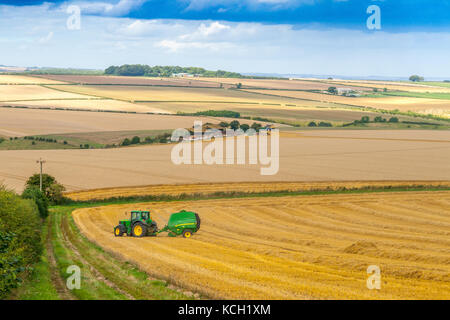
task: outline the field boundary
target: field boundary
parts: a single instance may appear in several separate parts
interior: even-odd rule
[[[395,185],[393,182],[382,185],[373,185],[374,182],[358,187],[353,187],[339,186],[335,187],[329,186],[324,187],[302,188],[289,189],[289,188],[274,190],[254,191],[226,191],[192,192],[166,193],[152,194],[151,192],[126,196],[99,197],[85,198],[84,200],[76,199],[76,196],[87,192],[100,191],[105,191],[108,195],[110,190],[133,189],[133,187],[95,189],[87,191],[68,193],[64,196],[67,204],[88,204],[117,203],[142,202],[150,201],[155,202],[164,202],[193,200],[240,198],[267,197],[301,196],[312,195],[343,194],[368,193],[393,192],[441,191],[450,191],[450,181],[438,181],[436,182],[407,182]],[[192,184],[190,185],[172,185],[175,186],[196,186],[204,184]],[[254,182],[245,184],[257,185],[261,183]],[[211,183],[210,186],[218,185]],[[235,186],[241,183],[234,183]],[[169,185],[158,185],[161,186],[171,186]],[[233,182],[228,185],[233,185]]]

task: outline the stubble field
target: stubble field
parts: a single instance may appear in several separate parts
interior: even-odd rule
[[[107,250],[137,264],[152,276],[168,280],[182,287],[215,298],[240,299],[448,299],[450,295],[450,192],[421,192],[312,196],[303,196],[193,201],[166,203],[147,203],[109,206],[76,210],[73,214],[76,224],[87,237]],[[134,209],[151,209],[154,218],[162,228],[171,213],[183,209],[195,211],[202,217],[201,230],[190,239],[174,238],[163,236],[139,239],[114,237],[112,230],[124,213]],[[366,270],[372,264],[381,268],[381,290],[369,290],[366,285],[368,275]]]

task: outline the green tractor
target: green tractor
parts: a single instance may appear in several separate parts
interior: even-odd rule
[[[163,232],[168,232],[169,236],[174,237],[181,235],[185,238],[189,238],[200,229],[200,216],[196,213],[183,210],[177,213],[173,213],[170,217],[167,225],[162,229],[158,231],[157,223],[153,220],[149,211],[131,211],[131,219],[120,220],[118,225],[114,229],[114,233],[117,238],[124,235],[136,237],[153,236]]]

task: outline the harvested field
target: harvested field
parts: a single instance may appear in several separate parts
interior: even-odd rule
[[[227,183],[219,184],[215,183],[197,184],[175,185],[162,185],[133,187],[111,188],[97,189],[66,193],[65,196],[73,200],[78,201],[100,200],[112,198],[154,195],[167,195],[174,196],[183,194],[188,195],[205,195],[219,193],[235,192],[250,193],[258,193],[290,191],[338,190],[343,188],[352,189],[360,189],[366,187],[382,188],[383,187],[411,187],[424,186],[435,187],[450,186],[450,182],[442,181],[367,181],[342,182],[333,181],[328,182],[273,182],[243,183]]]
[[[0,85],[6,85],[27,84],[60,84],[64,82],[50,79],[46,79],[28,76],[16,75],[0,75]]]
[[[0,135],[16,137],[31,135],[60,134],[67,133],[83,133],[88,132],[92,134],[95,132],[141,130],[157,130],[183,128],[192,127],[195,120],[201,120],[204,122],[219,123],[222,119],[202,117],[177,116],[163,115],[131,114],[100,112],[71,111],[15,108],[0,108]]]
[[[334,131],[315,131],[313,136],[308,130],[280,140],[279,172],[272,176],[261,176],[260,169],[265,165],[176,165],[171,162],[171,152],[174,145],[159,145],[112,149],[84,150],[50,150],[0,151],[0,180],[10,187],[20,191],[26,179],[39,169],[35,162],[40,156],[46,160],[45,172],[55,176],[71,191],[111,187],[220,182],[307,181],[357,181],[414,180],[435,181],[450,180],[450,131],[398,131],[370,130],[370,136],[365,136],[367,131],[354,130],[342,132]]]
[[[287,97],[325,102],[341,104],[352,106],[368,107],[372,108],[388,110],[410,111],[427,114],[432,114],[446,116],[450,116],[450,101],[434,99],[403,97],[398,97],[394,96],[390,97],[375,98],[363,97],[348,97],[316,93],[295,91],[287,91],[257,90],[246,90],[244,91],[259,93],[267,95]]]
[[[14,102],[40,100],[49,100],[80,99],[95,99],[95,97],[83,95],[75,93],[65,92],[54,90],[48,88],[43,86],[31,85],[5,85],[0,87],[0,103],[10,102]]]
[[[281,80],[259,79],[244,79],[222,78],[217,79],[215,78],[199,78],[205,81],[217,82],[231,85],[235,85],[240,82],[244,88],[259,88],[276,89],[299,90],[327,90],[330,86],[329,84],[316,80]],[[368,88],[364,89],[359,87],[354,87],[354,89],[361,90],[371,90]]]
[[[445,92],[450,93],[450,88],[435,86],[429,84],[423,83],[414,83],[396,82],[372,81],[350,80],[326,80],[327,83],[338,85],[351,86],[362,89],[369,87],[374,88],[382,89],[386,88],[390,91],[397,91],[418,92],[422,93],[425,92],[436,93],[440,92],[444,93]]]
[[[113,76],[76,75],[41,75],[40,78],[79,84],[85,84],[116,85],[131,85],[154,86],[174,86],[197,87],[219,87],[220,84],[209,81],[202,81],[189,78],[161,78],[139,77]]]
[[[155,106],[139,105],[128,102],[109,99],[96,99],[72,100],[50,100],[28,101],[12,102],[0,103],[0,106],[26,107],[38,108],[70,110],[102,111],[127,112],[150,113],[170,114],[174,113],[169,110],[162,109]]]
[[[293,101],[293,99],[280,97],[263,96],[249,92],[235,90],[194,88],[149,87],[129,86],[73,86],[53,86],[53,88],[79,94],[129,101],[169,102],[198,102],[249,103],[260,103],[264,102],[275,103],[288,103]]]
[[[137,264],[152,276],[168,280],[189,290],[202,293],[212,298],[241,299],[450,299],[450,191],[347,195],[299,196],[276,198],[227,199],[162,203],[144,203],[80,209],[73,213],[74,220],[84,234],[105,249]],[[171,213],[183,209],[195,211],[202,217],[201,230],[190,239],[170,238],[164,235],[144,239],[114,237],[112,230],[124,213],[137,208],[151,209],[154,218],[162,227]],[[367,268],[372,265],[378,265],[381,271],[381,290],[369,290],[366,285],[368,277]]]

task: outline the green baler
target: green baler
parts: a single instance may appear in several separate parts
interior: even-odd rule
[[[149,211],[131,211],[131,219],[120,220],[118,225],[114,229],[115,236],[123,236],[125,233],[128,236],[140,237],[149,236],[155,236],[160,233],[167,232],[169,236],[173,237],[181,235],[186,238],[190,237],[200,229],[200,216],[196,213],[183,210],[172,214],[169,219],[168,224],[163,229],[159,230],[155,221],[154,222]]]

